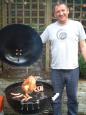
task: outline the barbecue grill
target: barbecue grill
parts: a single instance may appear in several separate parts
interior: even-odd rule
[[[41,39],[38,34],[34,29],[29,26],[22,24],[11,24],[13,25],[8,25],[0,30],[0,59],[6,63],[10,65],[19,67],[24,66],[26,67],[29,66],[38,60],[38,59],[42,53],[42,49],[43,47]],[[26,102],[21,102],[21,100],[17,99],[13,99],[11,94],[9,93],[14,92],[16,92],[14,93],[21,92],[22,94],[21,86],[22,82],[15,83],[8,86],[5,90],[5,92],[6,98],[9,104],[14,110],[20,114],[37,114],[43,111],[46,107],[46,105],[50,103],[51,106],[51,98],[53,93],[53,89],[51,84],[45,82],[40,80],[39,82],[38,80],[36,85],[42,85],[44,87],[44,91],[36,93],[34,92],[31,94],[33,98],[30,100]]]
[[[8,102],[13,109],[17,112],[21,114],[29,114],[27,113],[32,114],[39,113],[45,110],[47,106],[48,104],[49,106],[49,102],[51,105],[51,101],[50,103],[51,99],[50,98],[52,97],[52,93],[53,89],[51,85],[45,82],[41,81],[37,81],[37,85],[43,85],[44,89],[44,91],[42,92],[34,93],[34,91],[31,95],[33,98],[26,102],[23,102],[19,99],[13,99],[11,93],[12,92],[17,92],[15,93],[21,92],[22,94],[21,86],[22,82],[16,83],[13,84],[7,87],[5,91],[6,97]]]

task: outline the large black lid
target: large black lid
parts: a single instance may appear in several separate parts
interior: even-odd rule
[[[29,26],[22,24],[11,24],[13,25],[8,25],[0,30],[0,59],[6,63],[16,66],[28,66],[34,63],[39,58],[41,53],[42,53],[42,43],[41,39],[39,35],[34,29]]]

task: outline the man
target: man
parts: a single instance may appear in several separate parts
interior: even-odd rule
[[[67,101],[68,110],[68,115],[77,115],[78,113],[78,112],[77,93],[79,76],[79,71],[78,56],[79,48],[80,46],[80,50],[86,62],[86,43],[85,41],[86,37],[85,32],[81,23],[77,21],[72,20],[68,18],[69,12],[69,10],[66,4],[64,3],[56,3],[55,7],[54,8],[54,15],[57,20],[57,21],[49,25],[44,31],[41,35],[42,42],[45,43],[49,41],[51,42],[51,78],[52,84],[54,88],[54,93],[58,93],[60,94],[58,98],[55,100],[54,105],[54,115],[62,115],[61,109],[62,99],[62,95],[64,87],[65,85],[66,87],[67,96],[68,102]]]

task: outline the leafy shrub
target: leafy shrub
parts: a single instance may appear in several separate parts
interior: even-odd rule
[[[81,55],[80,55],[79,59],[80,71],[80,79],[86,79],[86,63]]]

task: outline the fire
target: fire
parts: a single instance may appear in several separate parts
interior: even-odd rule
[[[21,88],[24,93],[25,94],[17,93],[11,93],[11,95],[15,96],[12,98],[19,98],[23,97],[21,101],[27,101],[32,98],[30,95],[32,92],[38,92],[43,91],[43,86],[36,86],[36,80],[37,80],[36,76],[32,76],[32,75],[28,77],[24,80],[24,81],[21,86]]]
[[[33,76],[29,76],[27,79],[26,78],[22,84],[22,89],[27,97],[28,94],[31,94],[36,88],[36,78]]]

